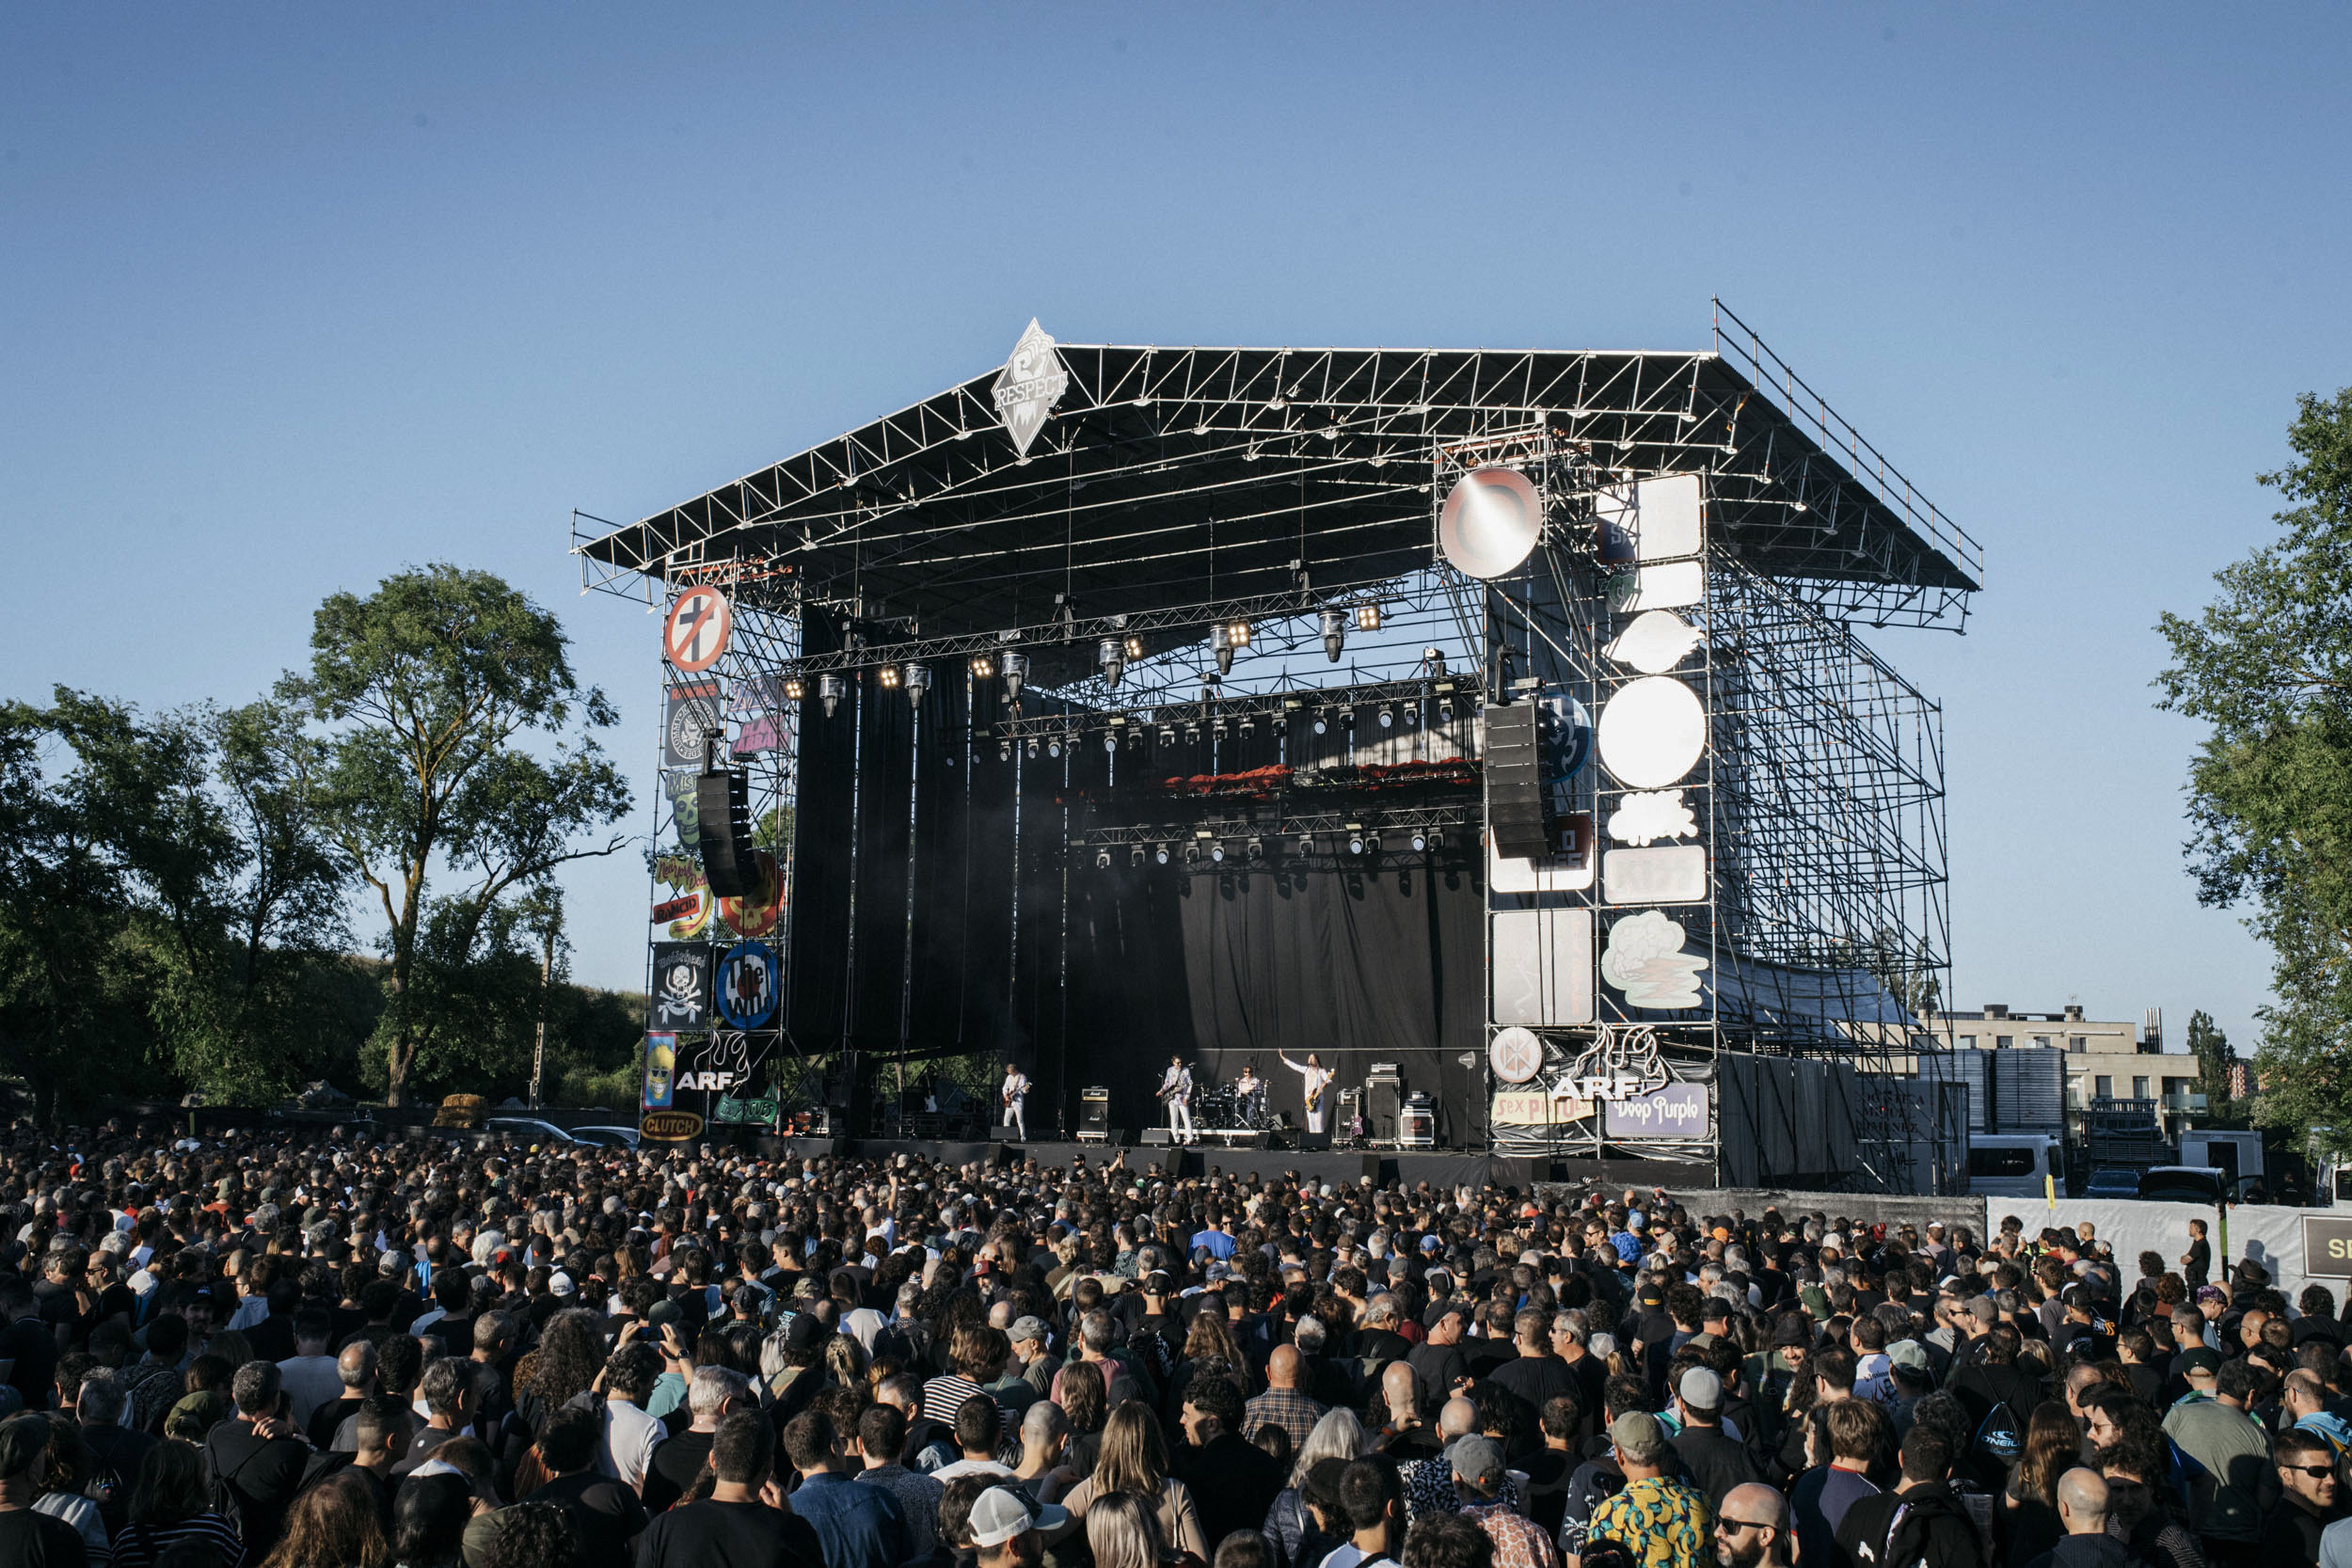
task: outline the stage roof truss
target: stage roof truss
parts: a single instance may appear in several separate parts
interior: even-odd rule
[[[574,522],[585,586],[659,598],[666,587],[732,577],[741,594],[913,627],[905,641],[981,638],[1038,623],[1061,597],[1089,620],[1298,594],[1298,610],[1433,562],[1432,454],[1538,430],[1558,449],[1581,451],[1605,482],[1692,470],[1708,476],[1715,535],[1736,558],[1844,617],[1882,625],[1961,626],[1981,574],[1981,551],[1727,310],[1719,313],[1712,351],[1645,352],[1060,346],[1070,386],[1025,456],[995,420],[990,372],[642,521],[596,532],[593,517]]]

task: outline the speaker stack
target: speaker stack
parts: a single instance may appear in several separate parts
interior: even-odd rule
[[[761,879],[755,860],[745,774],[737,768],[703,772],[696,779],[697,832],[702,863],[710,893],[714,897],[742,897],[758,893]]]
[[[1484,766],[1488,830],[1497,854],[1512,858],[1541,859],[1550,855],[1553,846],[1542,770],[1541,707],[1531,701],[1484,707]]]
[[[1081,1113],[1077,1138],[1078,1142],[1101,1144],[1110,1142],[1109,1113],[1109,1090],[1104,1085],[1089,1085],[1081,1090]]]

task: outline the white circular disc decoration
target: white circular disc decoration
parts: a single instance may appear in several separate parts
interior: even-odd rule
[[[1530,1029],[1513,1025],[1498,1033],[1490,1042],[1489,1062],[1497,1079],[1509,1084],[1521,1084],[1533,1079],[1541,1069],[1544,1057],[1542,1042]]]
[[[1442,506],[1439,520],[1439,544],[1447,562],[1467,575],[1489,580],[1513,571],[1526,560],[1541,535],[1542,505],[1533,485],[1522,474],[1504,467],[1476,468],[1453,486]]]
[[[1597,750],[1604,767],[1620,784],[1633,789],[1658,789],[1678,783],[1701,758],[1707,739],[1707,717],[1698,696],[1686,683],[1669,676],[1658,675],[1633,680],[1612,695],[1602,708],[1597,726]]]
[[[1661,674],[1674,669],[1703,641],[1701,634],[1671,610],[1654,610],[1642,612],[1603,649],[1607,656],[1645,674]]]

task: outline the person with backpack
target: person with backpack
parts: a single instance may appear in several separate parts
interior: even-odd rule
[[[231,1505],[248,1562],[262,1560],[277,1544],[287,1511],[303,1483],[311,1450],[286,1419],[280,1375],[275,1363],[254,1359],[238,1368],[230,1386],[235,1415],[210,1431],[203,1449],[212,1465],[216,1504]]]
[[[2045,1396],[2042,1381],[2019,1363],[2022,1336],[2013,1324],[1996,1323],[1981,1337],[1981,1352],[1954,1377],[1951,1389],[1968,1415],[1972,1436],[1968,1449],[1960,1461],[1981,1488],[1995,1495],[2006,1489],[2010,1473],[2024,1456],[2027,1420]]]
[[[1843,1563],[1849,1568],[1983,1568],[1986,1560],[1976,1525],[1947,1482],[1954,1458],[1942,1433],[1924,1424],[1915,1426],[1900,1447],[1901,1479],[1896,1489],[1861,1499],[1847,1511],[1836,1536],[1836,1555],[1815,1560],[1801,1550],[1799,1561]]]

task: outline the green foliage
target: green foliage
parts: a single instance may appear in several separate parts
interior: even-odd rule
[[[278,691],[329,725],[323,795],[329,833],[345,862],[376,895],[387,926],[388,1000],[375,1037],[384,1056],[383,1084],[391,1103],[406,1102],[421,1052],[452,1052],[448,1061],[425,1066],[428,1078],[451,1084],[510,1060],[516,995],[515,914],[506,897],[571,860],[618,851],[626,837],[579,848],[579,837],[607,829],[628,811],[628,787],[589,733],[615,721],[602,692],[580,687],[567,661],[567,641],[555,618],[493,575],[439,564],[387,578],[373,595],[333,594],[316,613],[310,671],[283,677]]]
[[[2201,1087],[2206,1096],[2208,1118],[2217,1120],[2230,1117],[2232,1097],[2230,1066],[2233,1058],[2226,1035],[2203,1010],[2193,1011],[2186,1032],[2187,1050],[2199,1061]]]
[[[2187,815],[2192,833],[2185,847],[2202,903],[2248,910],[2248,925],[2272,947],[2274,1003],[2262,1010],[2256,1064],[2265,1085],[2254,1114],[2266,1124],[2352,1128],[2352,388],[2326,400],[2305,394],[2287,435],[2296,461],[2261,480],[2291,503],[2276,515],[2281,536],[2217,574],[2220,593],[2193,621],[2167,613],[2160,625],[2174,659],[2156,681],[2163,706],[2203,722],[2209,731],[2189,768]]]

